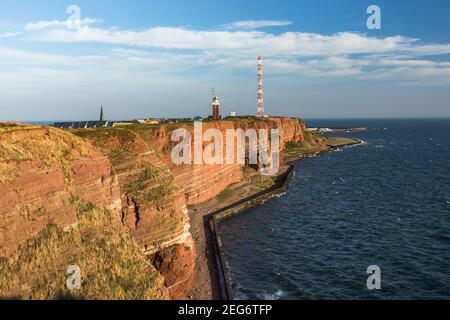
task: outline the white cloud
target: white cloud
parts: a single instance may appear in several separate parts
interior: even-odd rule
[[[368,80],[382,80],[393,81],[397,83],[421,85],[450,85],[450,67],[443,67],[441,68],[428,66],[424,67],[398,66],[390,69],[376,70],[368,75],[366,75]]]
[[[246,21],[239,21],[228,24],[223,25],[222,27],[226,29],[255,29],[267,27],[271,27],[288,26],[292,24],[292,22],[291,21],[287,21],[265,20],[248,20]]]
[[[116,30],[86,27],[75,30],[61,29],[45,30],[34,36],[34,40],[52,42],[92,42],[152,48],[187,50],[198,50],[233,51],[242,55],[251,56],[261,54],[267,56],[293,56],[298,57],[361,54],[368,54],[395,53],[427,55],[450,54],[450,44],[432,44],[422,45],[415,39],[399,35],[382,38],[373,37],[363,34],[348,32],[343,32],[330,35],[323,35],[314,33],[292,32],[287,32],[280,34],[275,34],[252,30],[248,31],[202,31],[171,27],[156,27],[141,31]]]
[[[383,59],[374,63],[378,64],[376,65],[385,66],[392,66],[399,67],[397,66],[414,67],[426,67],[443,68],[450,67],[450,62],[439,62],[427,60],[423,60],[417,59],[418,60],[408,59]]]
[[[372,37],[366,34],[350,32],[343,32],[330,35],[300,32],[286,32],[278,34],[254,30],[263,27],[289,25],[290,21],[241,21],[227,25],[228,30],[195,30],[178,27],[155,27],[140,31],[116,29],[97,28],[89,26],[102,20],[88,18],[81,20],[79,29],[69,29],[66,21],[40,21],[27,24],[24,28],[28,33],[28,39],[50,43],[90,43],[109,44],[117,47],[110,52],[92,56],[81,56],[53,55],[10,50],[0,48],[0,58],[3,63],[11,63],[62,65],[75,65],[101,62],[122,66],[147,68],[149,72],[180,72],[201,66],[206,66],[232,69],[241,68],[251,70],[255,69],[255,57],[262,54],[265,58],[265,66],[267,71],[273,74],[300,74],[308,76],[329,77],[351,77],[363,79],[379,79],[384,77],[409,81],[421,79],[431,80],[433,74],[448,84],[450,61],[435,62],[429,56],[450,54],[450,44],[423,44],[420,40],[400,35],[385,37]]]
[[[15,37],[22,34],[20,33],[22,32],[7,32],[3,33],[0,33],[0,38],[8,38]]]
[[[70,26],[73,22],[77,23],[79,27],[86,27],[93,24],[98,23],[103,21],[100,19],[84,18],[86,19],[76,20],[75,21],[67,20],[62,21],[60,20],[40,21],[27,23],[24,27],[25,30],[30,31],[34,31],[46,29],[51,28],[65,28]]]
[[[42,53],[33,51],[21,50],[12,48],[0,47],[0,65],[24,65],[28,66],[31,65],[64,66],[87,64],[93,64],[103,61],[110,59],[108,57],[99,55],[76,55],[72,56],[66,55]]]

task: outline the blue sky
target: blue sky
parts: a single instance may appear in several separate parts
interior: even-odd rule
[[[264,55],[264,81],[266,112],[271,114],[307,117],[450,117],[450,2],[445,0],[423,1],[324,1],[105,1],[20,1],[1,0],[0,8],[0,120],[51,120],[94,119],[98,117],[99,106],[104,105],[108,119],[125,119],[146,117],[207,115],[210,111],[210,88],[214,86],[223,103],[223,113],[253,114],[256,110],[256,55]],[[381,9],[382,30],[368,30],[366,7],[376,3]],[[72,4],[81,8],[79,23],[71,27],[66,9]]]

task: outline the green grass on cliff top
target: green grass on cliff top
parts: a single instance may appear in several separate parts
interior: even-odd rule
[[[9,123],[4,123],[0,125],[0,183],[5,183],[14,181],[21,173],[13,167],[12,163],[18,163],[28,161],[38,160],[48,167],[57,166],[61,167],[67,179],[71,181],[71,174],[68,166],[68,162],[72,157],[80,155],[87,155],[90,151],[83,140],[65,131],[50,127],[28,126]]]
[[[127,161],[137,156],[137,152],[135,152],[133,147],[136,139],[136,134],[127,127],[113,128],[103,128],[95,129],[79,130],[72,132],[77,136],[89,140],[96,146],[102,150],[108,157],[113,165],[118,165]]]
[[[285,154],[288,158],[291,157],[306,154],[322,151],[326,148],[326,139],[319,135],[313,133],[307,130],[303,130],[304,140],[300,142],[290,142],[286,143],[285,150]]]
[[[17,255],[10,258],[0,258],[0,298],[37,299],[104,299],[111,300],[146,299],[159,299],[166,298],[166,294],[162,289],[162,279],[147,259],[126,233],[118,218],[108,211],[96,208],[92,205],[74,199],[77,210],[79,225],[66,232],[56,226],[51,224],[37,237],[29,241],[21,246]],[[82,286],[81,290],[68,290],[66,285],[67,277],[67,269],[70,264],[80,266]]]

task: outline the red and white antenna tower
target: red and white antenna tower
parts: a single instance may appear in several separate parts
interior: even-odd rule
[[[258,56],[258,91],[257,102],[258,100],[257,107],[257,116],[260,117],[264,117],[264,109],[263,88],[263,73],[262,69],[263,63],[263,58],[262,56]]]

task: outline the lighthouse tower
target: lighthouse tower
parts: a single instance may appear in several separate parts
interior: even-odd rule
[[[219,120],[221,119],[220,112],[220,101],[218,97],[214,95],[212,99],[212,120]]]
[[[258,85],[257,106],[257,116],[260,117],[264,117],[264,109],[263,88],[263,73],[262,69],[263,61],[263,57],[259,56],[257,60],[258,62]]]

